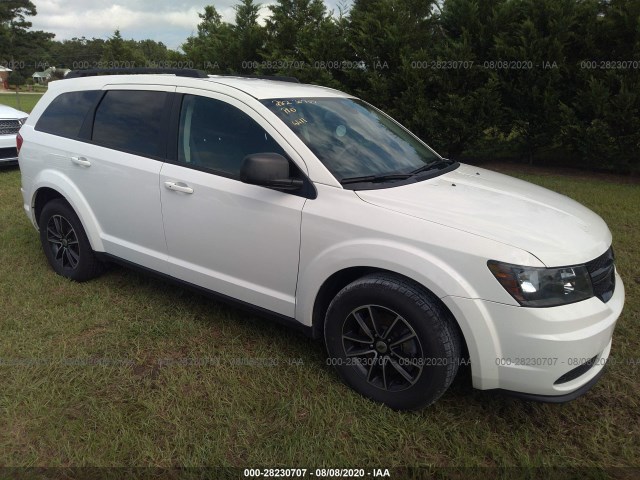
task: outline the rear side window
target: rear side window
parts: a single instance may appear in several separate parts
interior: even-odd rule
[[[35,127],[36,130],[68,138],[78,138],[81,127],[87,114],[93,106],[101,93],[100,91],[76,91],[61,94],[53,100],[42,114]]]
[[[135,91],[113,90],[107,92],[96,111],[93,128],[92,139],[95,143],[122,151],[148,156],[160,156],[163,151],[163,141],[161,134],[166,108],[168,93],[153,91]]]

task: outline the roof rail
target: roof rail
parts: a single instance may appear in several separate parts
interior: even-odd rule
[[[294,83],[301,83],[298,78],[290,76],[267,75],[241,74],[215,74],[212,76],[225,77],[250,78],[257,79],[270,80],[287,82]]]
[[[64,78],[66,79],[75,78],[96,76],[105,75],[125,75],[148,74],[170,74],[181,77],[202,78],[206,78],[209,76],[204,72],[199,70],[193,69],[150,68],[114,68],[110,69],[95,69],[73,70],[68,73]]]

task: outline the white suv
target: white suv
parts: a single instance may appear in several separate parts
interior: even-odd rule
[[[600,376],[610,352],[614,327],[624,305],[624,287],[614,267],[611,232],[599,216],[567,197],[494,172],[446,160],[380,110],[348,94],[322,87],[254,78],[207,76],[193,70],[171,74],[99,75],[95,72],[72,73],[67,79],[53,82],[21,130],[19,159],[25,212],[38,230],[47,259],[58,274],[82,282],[98,275],[102,262],[113,260],[140,267],[287,321],[324,340],[330,360],[346,383],[362,394],[397,409],[416,409],[435,401],[449,387],[461,363],[470,363],[473,385],[479,389],[502,389],[526,398],[555,402],[570,400],[587,391]]]

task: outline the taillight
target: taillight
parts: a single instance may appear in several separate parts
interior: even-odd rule
[[[19,154],[20,151],[23,143],[23,139],[19,132],[16,137],[16,143],[17,153]]]

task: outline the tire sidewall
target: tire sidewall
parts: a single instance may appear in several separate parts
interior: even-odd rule
[[[415,297],[406,295],[397,290],[391,290],[373,279],[361,281],[347,287],[338,294],[328,308],[325,326],[325,342],[330,359],[345,382],[364,396],[383,403],[395,409],[418,409],[433,402],[442,395],[448,386],[448,362],[456,361],[445,347],[446,339],[442,330],[443,319],[437,317],[440,309],[424,308],[426,299],[429,307],[434,307],[423,294],[417,302]],[[425,363],[419,379],[415,384],[402,391],[389,392],[371,385],[356,367],[348,364],[342,341],[342,330],[345,320],[352,311],[364,305],[375,305],[389,309],[399,314],[407,321],[417,334],[422,348]]]
[[[39,226],[41,243],[45,254],[52,268],[57,274],[70,279],[78,281],[82,281],[91,276],[90,271],[91,265],[89,264],[93,259],[94,254],[83,227],[78,217],[70,206],[64,200],[53,200],[44,206],[40,216]],[[47,238],[47,227],[50,220],[54,215],[59,215],[68,221],[73,228],[78,241],[79,255],[80,259],[78,265],[73,269],[64,268],[58,264],[54,257],[54,254]]]

